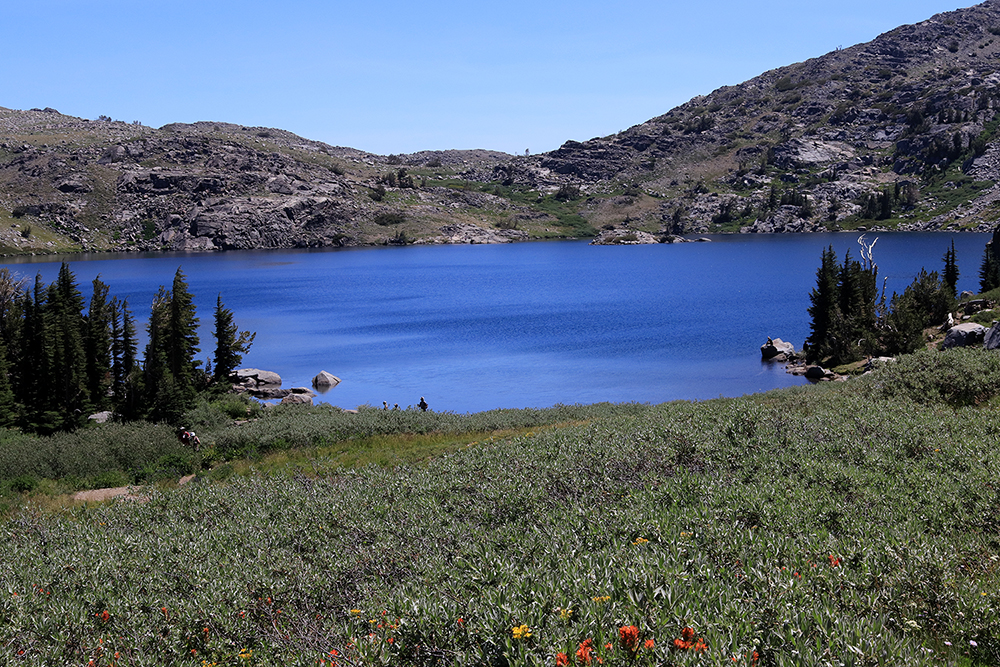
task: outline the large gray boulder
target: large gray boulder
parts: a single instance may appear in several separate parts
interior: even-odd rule
[[[312,383],[313,387],[320,391],[325,391],[337,385],[342,381],[337,377],[325,371],[321,371],[313,378]]]
[[[760,348],[762,360],[769,360],[783,362],[795,358],[795,350],[793,345],[778,338],[772,339],[769,337],[765,343]]]
[[[983,342],[987,330],[984,326],[974,323],[969,322],[960,324],[953,327],[949,330],[942,344],[942,349],[949,349],[957,347],[964,347],[978,345]]]
[[[305,404],[312,405],[313,401],[312,397],[304,394],[290,393],[281,400],[281,404],[285,405],[292,404]]]
[[[282,382],[281,376],[274,372],[252,368],[245,368],[234,371],[234,375],[236,376],[239,383],[243,383],[250,379],[255,380],[258,385],[263,384],[280,386]]]
[[[993,350],[1000,349],[1000,322],[994,321],[991,327],[984,336],[984,347],[988,350]]]

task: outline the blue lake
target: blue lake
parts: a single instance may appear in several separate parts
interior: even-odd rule
[[[712,236],[712,243],[612,247],[575,242],[546,242],[505,245],[423,246],[313,251],[266,251],[213,254],[77,255],[67,257],[86,298],[98,274],[116,296],[126,298],[143,331],[151,301],[160,284],[169,286],[179,265],[186,275],[201,319],[201,359],[209,358],[213,349],[212,312],[219,293],[241,328],[258,332],[244,365],[277,371],[287,386],[308,386],[316,373],[323,369],[341,378],[343,383],[317,399],[345,407],[382,404],[415,405],[423,395],[434,411],[472,412],[502,407],[546,407],[557,403],[646,402],[736,396],[805,382],[774,365],[760,363],[759,347],[769,335],[800,345],[809,334],[808,299],[823,248],[832,244],[841,259],[848,248],[857,257],[857,234]],[[949,242],[955,241],[960,272],[959,289],[978,291],[978,269],[989,234],[883,233],[875,246],[875,259],[891,293],[902,291],[921,267],[940,272]],[[46,283],[56,279],[60,258],[46,257],[4,261],[11,270],[31,278],[39,271]]]

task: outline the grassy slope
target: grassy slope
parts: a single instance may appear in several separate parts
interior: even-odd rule
[[[415,466],[346,468],[322,452],[294,474],[259,473],[152,495],[146,503],[116,503],[43,515],[26,511],[2,526],[6,567],[0,576],[0,651],[31,664],[103,664],[118,651],[117,665],[318,664],[336,650],[339,664],[553,664],[561,651],[575,664],[580,643],[591,638],[604,664],[752,664],[770,665],[995,664],[1000,660],[1000,519],[1000,469],[995,450],[999,426],[1000,356],[961,350],[939,355],[922,354],[873,376],[843,385],[799,388],[737,399],[645,406],[613,406],[462,416],[371,410],[356,416],[288,411],[214,436],[216,456],[256,441],[258,452],[304,442],[350,450],[338,433],[353,416],[366,443],[392,432],[461,433],[505,428],[513,434],[471,441],[459,451]],[[622,644],[619,627],[633,625],[652,646],[633,655]],[[706,649],[671,647],[689,626]],[[574,422],[557,428],[538,428],[548,422]]]

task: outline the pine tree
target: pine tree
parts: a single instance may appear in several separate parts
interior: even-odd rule
[[[192,296],[187,288],[183,272],[178,267],[171,290],[162,287],[154,298],[147,330],[149,339],[147,343],[143,379],[145,390],[145,413],[153,420],[176,421],[192,405],[200,383],[199,363],[194,357],[198,351],[197,318]]]
[[[987,242],[984,250],[984,254],[979,273],[980,283],[980,291],[985,293],[1000,286],[1000,256],[998,256],[998,250],[1000,250],[1000,224],[994,231],[991,241]]]
[[[116,296],[111,302],[112,350],[112,389],[115,400],[115,409],[121,416],[131,419],[136,417],[136,409],[137,377],[135,360],[137,351],[136,332],[134,320],[128,308],[127,300],[119,301]]]
[[[75,422],[81,423],[86,416],[82,413],[88,402],[86,354],[85,350],[86,322],[83,314],[84,300],[67,262],[62,262],[56,282],[49,286],[47,304],[52,317],[52,335],[55,342],[53,364],[53,381],[56,387],[59,406],[64,412],[66,427],[72,427]]]
[[[8,355],[6,346],[0,336],[0,427],[8,427],[15,424],[18,418],[18,411],[14,393],[12,387],[9,370]]]
[[[213,379],[218,382],[226,382],[230,374],[240,365],[244,354],[248,353],[256,334],[246,331],[240,332],[233,320],[233,315],[232,311],[224,307],[219,293],[214,314],[216,347],[214,359],[215,365]]]
[[[960,274],[957,264],[954,241],[952,238],[950,247],[946,252],[943,258],[944,264],[943,277],[943,281],[945,285],[950,291],[952,298],[957,297],[957,281]]]
[[[193,295],[189,292],[182,269],[178,268],[175,275],[170,296],[169,321],[166,341],[167,357],[170,371],[177,383],[178,389],[184,394],[193,397],[199,383],[199,363],[195,359],[199,342],[197,330],[199,320],[193,302]]]
[[[839,309],[839,279],[840,267],[832,245],[823,251],[821,258],[821,265],[817,272],[817,284],[810,294],[811,305],[807,310],[811,318],[811,334],[805,343],[811,360],[817,360],[825,355],[829,347],[829,336],[832,323]]]
[[[109,287],[98,278],[93,280],[93,292],[86,320],[87,326],[86,347],[87,385],[94,410],[104,410],[108,405],[108,391],[113,385],[112,368],[112,305],[108,301]]]

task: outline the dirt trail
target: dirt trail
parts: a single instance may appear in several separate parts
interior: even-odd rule
[[[84,502],[99,502],[122,496],[126,500],[142,501],[147,499],[147,496],[141,492],[142,487],[130,486],[87,490],[78,492],[73,494],[72,498],[77,501]],[[178,480],[178,486],[182,486],[194,479],[195,475],[188,475]]]

